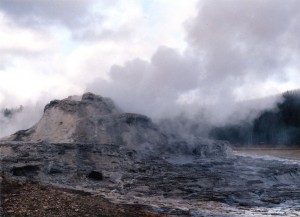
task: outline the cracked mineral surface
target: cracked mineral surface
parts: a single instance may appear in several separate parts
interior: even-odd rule
[[[3,177],[25,183],[32,182],[56,188],[66,189],[88,193],[96,197],[101,196],[114,203],[138,207],[153,214],[169,216],[269,216],[273,215],[296,216],[300,213],[300,167],[297,161],[293,162],[255,158],[248,156],[234,155],[226,142],[208,140],[195,138],[192,143],[183,140],[180,136],[174,137],[163,133],[148,117],[136,114],[124,113],[114,105],[110,99],[88,93],[83,95],[82,100],[76,102],[70,98],[50,102],[45,108],[44,114],[40,121],[30,129],[20,131],[7,138],[3,139],[0,144],[1,170]]]

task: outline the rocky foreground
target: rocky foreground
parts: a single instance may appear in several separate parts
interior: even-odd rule
[[[132,205],[128,205],[114,204],[100,196],[95,195],[81,191],[75,191],[68,189],[59,188],[48,185],[45,185],[37,183],[27,183],[5,180],[2,183],[2,209],[1,216],[5,217],[7,216],[22,217],[26,216],[31,217],[51,216],[52,217],[67,217],[74,216],[91,217],[95,216],[102,217],[108,217],[112,216],[117,217],[138,217],[142,216],[149,217],[161,217],[165,215],[154,214],[138,206]]]
[[[133,153],[110,145],[88,144],[15,144],[11,143],[0,146],[10,154],[3,158],[2,168],[4,173],[15,180],[39,183],[46,186],[54,186],[60,189],[68,189],[75,193],[79,192],[93,195],[98,198],[105,198],[117,204],[133,204],[146,205],[147,210],[154,214],[178,216],[223,216],[228,211],[228,207],[277,207],[286,202],[291,202],[295,204],[300,204],[300,169],[298,164],[285,164],[279,161],[268,161],[243,157],[238,157],[230,159],[215,160],[202,159],[195,156],[166,156],[162,158],[155,157],[144,159],[136,159]],[[26,186],[39,190],[39,186],[27,185],[21,186],[21,190],[26,192]],[[16,201],[23,197],[18,193],[13,193]],[[234,216],[234,212],[241,215],[240,211],[232,211],[227,216]],[[101,216],[98,211],[91,216]],[[21,203],[13,203],[15,209]],[[300,211],[299,207],[292,206],[296,211]],[[4,208],[7,202],[4,195]],[[42,201],[39,197],[35,201]]]
[[[115,107],[112,101],[89,93],[84,95],[80,101],[69,99],[53,101],[45,107],[45,112],[40,122],[30,129],[17,132],[0,143],[1,171],[3,177],[2,192],[2,209],[5,216],[195,216],[266,216],[277,214],[284,216],[297,216],[300,211],[300,166],[296,163],[292,164],[279,161],[270,161],[239,156],[234,156],[226,143],[195,138],[186,141],[177,135],[166,135],[146,116],[135,114],[123,113]]]

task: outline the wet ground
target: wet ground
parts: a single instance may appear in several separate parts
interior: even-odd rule
[[[299,160],[300,162],[300,148],[263,148],[255,147],[253,148],[234,148],[234,153],[238,155],[246,155],[259,157],[272,158],[272,157],[290,160]]]
[[[294,157],[298,150],[251,149],[235,150],[236,155],[229,158],[212,159],[193,156],[172,156],[167,155],[160,158],[155,157],[144,159],[135,158],[133,154],[127,150],[110,145],[76,144],[11,144],[10,146],[3,144],[1,151],[3,157],[2,170],[13,180],[28,180],[22,184],[11,182],[2,184],[2,205],[5,216],[148,216],[198,217],[207,216],[221,217],[254,216],[300,216],[300,161]],[[291,155],[295,158],[287,159],[286,155]],[[91,178],[91,174],[100,175]]]
[[[300,165],[300,148],[270,148],[268,147],[264,148],[255,147],[251,148],[234,148],[234,153],[239,156],[250,157],[254,159],[261,159],[273,161],[280,161],[287,164],[293,164]],[[300,204],[295,204],[287,202],[289,203],[284,203],[272,208],[253,207],[250,209],[245,209],[244,215],[247,216],[300,216]]]

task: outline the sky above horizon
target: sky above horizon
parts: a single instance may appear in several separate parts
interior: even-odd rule
[[[0,5],[0,57],[0,104],[6,104],[23,103],[27,101],[33,102],[44,97],[64,97],[75,94],[81,94],[86,90],[86,86],[98,77],[107,79],[110,67],[115,64],[121,65],[125,62],[138,57],[146,60],[151,58],[151,56],[160,45],[167,46],[183,51],[186,47],[184,26],[184,22],[195,13],[196,1],[170,0],[161,1],[157,0],[71,0],[1,0]]]
[[[58,98],[64,98],[70,95],[79,95],[86,91],[91,91],[112,98],[126,110],[154,115],[169,113],[170,109],[179,105],[189,109],[198,105],[216,103],[229,106],[232,101],[257,98],[279,93],[286,90],[299,88],[300,80],[299,72],[300,64],[300,0],[188,0],[31,0],[0,0],[0,107],[10,107]]]

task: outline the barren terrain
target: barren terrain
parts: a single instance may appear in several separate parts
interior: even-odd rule
[[[3,178],[2,191],[2,206],[5,217],[16,216],[158,216],[189,216],[193,217],[210,216],[220,217],[255,216],[298,216],[300,209],[300,165],[298,160],[286,160],[273,156],[255,155],[253,151],[258,151],[262,154],[273,151],[272,153],[293,154],[295,150],[281,150],[249,149],[237,150],[235,156],[227,142],[189,136],[188,138],[177,134],[165,133],[149,118],[143,115],[122,112],[118,110],[110,99],[88,93],[83,95],[80,101],[69,98],[62,100],[55,100],[46,105],[43,116],[39,122],[30,129],[19,131],[0,142],[1,174]]]

